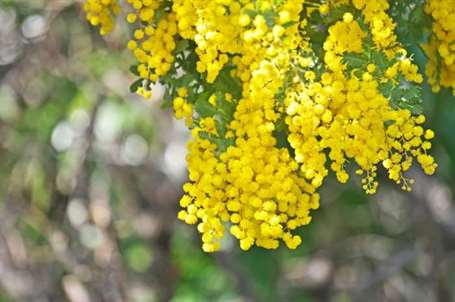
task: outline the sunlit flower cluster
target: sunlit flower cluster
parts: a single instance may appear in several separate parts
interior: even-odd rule
[[[389,1],[335,0],[318,3],[301,0],[260,1],[236,0],[203,1],[199,0],[128,0],[130,5],[126,20],[134,25],[133,38],[128,44],[139,64],[133,67],[140,79],[136,91],[145,96],[150,96],[150,85],[159,81],[168,89],[165,99],[174,110],[177,118],[185,120],[192,133],[192,139],[188,144],[189,182],[183,186],[185,194],[180,201],[179,219],[198,227],[206,253],[216,251],[222,247],[222,240],[228,232],[239,241],[241,249],[247,250],[254,246],[276,250],[282,241],[289,249],[295,249],[303,242],[296,229],[311,222],[311,211],[319,208],[319,190],[332,170],[341,183],[346,183],[352,173],[362,176],[362,186],[367,193],[375,194],[381,169],[405,191],[410,191],[413,180],[404,175],[416,160],[427,174],[434,174],[437,165],[428,153],[434,133],[422,126],[426,118],[418,112],[420,97],[417,87],[424,81],[422,76],[395,34],[395,23],[388,13]],[[93,21],[93,3],[102,3],[107,11],[111,1],[89,0],[86,5],[89,19],[93,25],[108,23]]]
[[[455,0],[429,0],[425,8],[427,13],[434,19],[433,28],[433,33],[429,43],[425,47],[429,60],[426,71],[429,78],[429,82],[436,93],[443,87],[451,88],[455,95],[455,20],[454,16],[455,12]]]
[[[120,12],[120,7],[118,4],[117,0],[87,0],[84,5],[84,9],[87,15],[87,18],[92,25],[100,27],[100,34],[105,35],[112,31],[114,23],[115,16]]]

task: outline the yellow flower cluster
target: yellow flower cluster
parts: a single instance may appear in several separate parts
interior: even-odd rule
[[[114,20],[115,16],[120,12],[120,8],[116,0],[87,0],[84,5],[84,9],[86,12],[87,18],[93,26],[100,26],[100,35],[105,35],[109,33],[113,28]]]
[[[286,120],[289,126],[290,133],[289,138],[291,145],[296,151],[296,159],[301,165],[301,170],[307,179],[315,186],[322,184],[324,178],[328,173],[326,166],[327,159],[326,150],[331,163],[330,167],[336,174],[339,181],[344,184],[350,178],[345,166],[352,160],[360,167],[357,173],[364,176],[363,182],[366,193],[375,193],[377,186],[376,176],[378,164],[382,162],[384,166],[389,172],[389,177],[406,190],[410,190],[411,181],[402,175],[410,168],[413,162],[413,157],[417,159],[427,174],[433,174],[436,167],[433,159],[427,155],[427,150],[431,148],[431,143],[427,142],[434,137],[429,129],[426,133],[420,125],[424,120],[423,116],[413,117],[408,110],[395,110],[391,108],[387,100],[378,90],[378,83],[368,74],[364,74],[362,79],[352,78],[346,81],[335,79],[332,74],[325,73],[323,83],[313,83],[308,86],[298,85],[288,95],[286,101],[288,105]]]
[[[202,233],[203,249],[208,252],[217,251],[220,247],[220,241],[225,233],[225,225],[230,224],[229,232],[240,241],[241,249],[248,250],[254,245],[270,249],[277,249],[281,239],[290,248],[295,249],[301,242],[301,237],[292,233],[299,227],[307,224],[311,221],[310,210],[319,208],[319,195],[315,192],[316,188],[299,175],[297,163],[286,148],[279,148],[273,133],[279,115],[277,111],[275,96],[283,81],[283,73],[288,65],[287,53],[283,51],[290,41],[283,41],[282,37],[286,32],[292,35],[298,32],[298,25],[289,27],[286,31],[279,23],[270,29],[262,15],[258,15],[252,20],[246,14],[233,16],[231,22],[238,22],[246,29],[237,45],[233,46],[231,52],[240,52],[235,61],[238,66],[237,73],[242,80],[244,89],[242,99],[239,100],[233,120],[229,126],[228,137],[235,137],[235,144],[217,156],[215,145],[199,137],[198,128],[193,131],[194,141],[190,142],[188,161],[190,182],[183,187],[187,194],[182,198],[180,205],[184,208],[179,214],[179,218],[190,224],[198,223],[198,230]],[[279,8],[280,23],[298,20],[302,5],[293,1],[289,1]],[[224,1],[234,5],[233,11],[239,11],[236,2]],[[215,61],[222,55],[215,55],[209,65]],[[251,2],[242,9],[253,8]],[[229,49],[219,45],[221,52]],[[215,6],[207,9],[217,9]]]
[[[180,120],[181,119],[185,119],[185,124],[189,127],[190,127],[193,121],[192,117],[193,113],[193,106],[189,103],[187,102],[186,98],[188,95],[187,89],[183,87],[178,90],[178,95],[173,101],[173,107],[175,114],[176,119]]]
[[[431,145],[426,139],[432,139],[431,135],[425,135],[423,128],[419,125],[424,117],[413,117],[408,110],[395,110],[379,89],[381,82],[392,80],[400,73],[410,81],[421,83],[423,79],[417,68],[408,58],[401,56],[399,61],[386,70],[383,76],[374,76],[377,68],[374,64],[369,64],[366,71],[358,76],[355,72],[348,76],[344,73],[346,66],[343,62],[343,54],[348,52],[361,53],[367,34],[353,17],[352,13],[346,12],[341,20],[329,28],[329,35],[324,44],[326,70],[319,81],[315,81],[312,72],[307,72],[306,76],[310,81],[309,85],[297,81],[292,89],[288,89],[288,94],[286,99],[287,115],[286,121],[289,126],[289,141],[296,152],[296,161],[301,164],[301,172],[315,186],[321,185],[328,173],[327,164],[327,155],[331,162],[330,167],[336,174],[341,183],[348,182],[349,176],[345,166],[352,160],[359,166],[356,174],[363,175],[363,187],[367,193],[375,193],[378,185],[376,178],[378,164],[382,162],[384,167],[389,171],[389,177],[405,190],[410,190],[413,181],[406,178],[403,173],[409,170],[413,162],[413,158],[417,159],[427,174],[434,174],[436,167],[433,158],[426,154]],[[397,44],[393,29],[394,25],[384,11],[388,9],[387,1],[366,2],[353,1],[356,8],[360,10],[369,24],[371,34],[376,46],[391,58],[406,52]]]
[[[366,193],[376,193],[379,165],[386,169],[391,180],[409,191],[413,182],[404,175],[416,160],[427,174],[434,174],[437,165],[428,153],[434,133],[421,127],[426,118],[394,104],[393,90],[401,92],[409,83],[420,84],[423,78],[395,35],[395,23],[388,14],[389,4],[387,0],[326,0],[316,8],[306,0],[210,0],[127,0],[134,11],[127,16],[128,22],[135,24],[134,38],[128,44],[139,63],[137,71],[144,84],[138,90],[147,97],[149,84],[162,80],[169,85],[172,106],[178,119],[184,119],[192,132],[192,139],[188,145],[189,182],[184,185],[185,194],[180,201],[179,219],[196,226],[201,234],[204,252],[213,252],[221,248],[222,240],[228,232],[238,239],[241,249],[247,250],[254,246],[275,250],[282,243],[294,250],[303,240],[295,231],[311,221],[311,211],[320,208],[318,191],[331,169],[343,184],[351,177],[347,165],[355,163]],[[323,20],[337,17],[328,26],[318,54],[310,33],[312,29],[324,30],[324,24],[310,24],[315,13]],[[365,62],[353,68],[345,57],[353,56],[363,62],[366,51],[373,53]],[[399,103],[408,101],[404,95],[399,94]],[[227,82],[220,84],[220,77]]]
[[[428,45],[425,45],[425,50],[429,59],[429,62],[426,69],[426,73],[434,92],[438,92],[442,87],[451,88],[455,95],[455,18],[453,17],[455,13],[455,0],[429,0],[425,8],[427,14],[431,15],[434,20],[433,25],[433,34]]]
[[[137,72],[144,81],[144,85],[138,88],[137,92],[147,98],[151,98],[151,93],[147,84],[150,82],[157,82],[160,77],[167,74],[171,67],[174,61],[173,51],[176,47],[174,37],[177,33],[177,19],[175,14],[171,12],[163,11],[160,20],[155,24],[156,11],[166,2],[162,0],[127,0],[133,8],[134,12],[127,15],[127,21],[135,26],[133,37],[128,43],[128,47],[133,53],[138,63]]]
[[[214,1],[196,0],[192,1],[178,0],[173,3],[172,9],[177,14],[179,32],[183,38],[193,40],[197,44],[196,52],[199,56],[199,60],[197,64],[197,71],[201,73],[207,72],[207,80],[210,84],[215,80],[221,70],[229,60],[228,53],[236,53],[240,51],[239,38],[241,32],[237,21],[239,16],[242,5],[237,1],[228,0],[224,1]]]

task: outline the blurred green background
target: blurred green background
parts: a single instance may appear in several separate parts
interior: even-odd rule
[[[342,186],[331,178],[322,191],[322,208],[315,213],[311,225],[301,230],[305,242],[297,251],[266,251],[258,249],[242,253],[231,238],[225,239],[222,252],[210,256],[201,252],[199,238],[193,227],[184,225],[176,220],[177,204],[186,175],[185,162],[185,146],[188,134],[183,124],[173,120],[170,113],[161,111],[159,101],[162,89],[156,86],[155,100],[147,102],[128,92],[131,79],[127,71],[132,59],[124,47],[128,34],[122,26],[104,40],[85,21],[79,0],[0,0],[0,302],[45,301],[99,302],[132,301],[136,302],[273,301],[309,302],[314,301],[452,301],[455,295],[455,98],[446,90],[435,96],[425,87],[425,106],[429,125],[438,133],[433,152],[441,167],[435,177],[425,177],[417,168],[411,174],[417,181],[414,192],[407,194],[384,180],[378,194],[368,198],[359,188],[358,180]],[[425,59],[419,52],[416,57],[422,67]]]

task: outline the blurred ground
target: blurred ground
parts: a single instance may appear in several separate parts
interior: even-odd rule
[[[417,182],[414,193],[406,194],[383,180],[379,195],[369,198],[362,193],[355,180],[351,186],[342,186],[331,180],[322,193],[322,208],[315,213],[313,223],[302,231],[305,243],[296,251],[281,250],[272,252],[257,249],[247,253],[240,252],[235,242],[228,238],[221,253],[210,255],[201,253],[199,239],[193,228],[184,225],[176,220],[177,204],[185,177],[185,143],[188,135],[183,125],[172,120],[171,116],[160,109],[158,92],[153,102],[146,102],[129,93],[128,65],[133,59],[123,50],[127,34],[120,25],[114,34],[103,40],[85,23],[79,4],[72,0],[0,0],[0,301],[144,302],[153,301],[195,302],[212,301],[340,301],[454,301],[455,294],[455,98],[445,91],[436,97],[427,92],[425,102],[429,122],[439,135],[435,143],[434,153],[441,167],[436,177],[424,177],[419,169],[412,172]]]

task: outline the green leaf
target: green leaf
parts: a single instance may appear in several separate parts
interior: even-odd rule
[[[406,109],[410,111],[415,115],[421,114],[423,112],[423,108],[422,91],[421,87],[413,83],[411,83],[402,78],[399,85],[395,85],[391,82],[380,85],[380,90],[383,94],[385,96],[389,98],[392,107],[399,109]]]
[[[241,97],[242,91],[242,86],[241,82],[238,78],[232,77],[231,72],[230,74],[231,70],[235,67],[228,65],[220,71],[219,75],[218,75],[217,79],[213,85],[216,91],[220,91],[226,93],[231,93],[234,97],[234,98],[238,99]]]
[[[188,49],[190,45],[188,40],[186,40],[182,39],[177,42],[176,47],[174,51],[176,53],[180,53],[184,51],[188,50]]]
[[[288,22],[287,22],[282,25],[284,28],[288,28],[298,23],[294,21],[290,21]]]
[[[205,92],[200,95],[197,100],[195,104],[195,109],[198,114],[203,118],[209,117],[213,117],[217,112],[216,108],[211,105],[208,101],[209,96],[210,98],[211,93],[209,92]]]
[[[369,62],[368,57],[367,58],[364,54],[352,53],[346,53],[343,57],[343,63],[347,65],[349,71],[356,69],[362,69],[366,67],[366,66]]]
[[[265,11],[264,11],[263,15],[266,21],[266,23],[270,28],[274,26],[276,24],[275,21],[277,17],[277,13],[274,10],[270,9]]]
[[[138,70],[138,66],[137,64],[135,65],[131,65],[129,69],[130,72],[134,75],[138,77],[140,76]]]
[[[136,93],[141,86],[142,88],[143,83],[143,79],[139,79],[137,80],[130,85],[129,89],[131,93]]]

